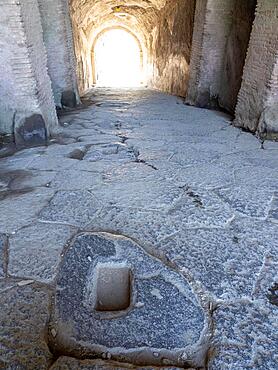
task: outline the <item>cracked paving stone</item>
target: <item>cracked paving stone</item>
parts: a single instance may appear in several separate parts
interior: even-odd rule
[[[54,169],[58,171],[62,169],[69,169],[75,164],[76,160],[70,158],[64,157],[59,157],[59,159],[58,160],[56,155],[50,155],[46,154],[35,158],[34,159],[27,167],[30,171],[31,170],[50,171]]]
[[[80,191],[58,191],[47,206],[40,212],[39,219],[42,221],[66,224],[79,227],[85,227],[102,207],[101,204],[91,192],[84,190]]]
[[[89,149],[84,158],[84,160],[93,162],[98,161],[118,161],[123,162],[135,160],[135,156],[133,151],[127,146],[125,144],[119,143],[114,143],[116,144],[111,144],[98,146],[93,147]]]
[[[116,207],[105,207],[87,226],[88,230],[97,231],[99,230],[117,233],[127,236],[139,242],[146,247],[151,247],[159,253],[160,246],[163,239],[171,237],[174,234],[178,232],[179,226],[172,221],[167,215],[155,210],[154,211],[134,208]]]
[[[139,367],[124,363],[119,363],[110,361],[96,360],[79,360],[74,358],[62,356],[58,359],[50,369],[51,370],[113,370],[111,369],[117,370],[128,369],[145,370],[150,369],[148,370],[153,370],[156,368],[147,366]],[[177,370],[180,368],[168,367],[160,367],[156,369],[165,370]]]
[[[68,169],[70,170],[61,171],[57,174],[51,182],[51,189],[67,191],[84,190],[88,190],[93,188],[97,186],[102,183],[102,178],[101,174],[97,173],[82,171],[74,169]]]
[[[140,182],[144,181],[147,182],[151,181],[155,181],[159,178],[159,174],[152,168],[141,163],[132,162],[132,163],[129,162],[121,164],[120,166],[111,166],[109,170],[105,171],[103,175],[103,181],[107,183],[114,183],[135,182]]]
[[[254,240],[247,239],[244,235],[239,235],[231,229],[225,230],[216,229],[214,230],[203,229],[195,230],[187,230],[184,228],[167,240],[161,242],[161,249],[166,255],[169,260],[174,262],[180,269],[184,269],[192,275],[196,281],[201,282],[205,289],[216,296],[216,298],[229,299],[238,297],[251,296],[254,282],[262,267],[266,251],[264,246]]]
[[[192,166],[180,169],[176,175],[175,178],[176,181],[185,183],[189,183],[191,187],[198,187],[204,189],[212,189],[222,186],[220,187],[231,185],[234,183],[233,169],[227,166],[220,166],[215,163],[207,163],[203,164],[199,164],[198,166]]]
[[[51,363],[52,357],[46,342],[46,328],[49,317],[50,294],[47,290],[37,286],[35,284],[19,287],[16,282],[0,282],[0,368],[7,369],[37,369],[44,370],[48,369]]]
[[[204,190],[200,188],[192,188],[186,185],[181,189],[185,190],[183,196],[175,203],[173,207],[169,209],[168,214],[174,221],[182,227],[193,228],[217,228],[226,227],[234,217],[234,213],[226,203],[222,201],[219,197],[212,192]]]
[[[29,225],[37,220],[38,214],[41,210],[49,201],[53,196],[54,192],[52,190],[45,188],[39,188],[35,190],[25,193],[16,192],[11,194],[1,201],[0,224],[0,232],[12,234],[21,228],[25,226]]]
[[[128,239],[107,234],[95,234],[85,233],[76,237],[71,246],[66,253],[61,265],[57,281],[57,289],[55,301],[55,312],[52,318],[50,326],[51,347],[56,352],[63,348],[64,352],[77,354],[81,351],[88,354],[92,351],[100,355],[104,352],[109,352],[113,360],[121,359],[121,361],[158,365],[162,365],[162,359],[168,358],[171,364],[175,366],[191,363],[197,366],[203,366],[205,359],[206,345],[204,341],[202,350],[199,340],[205,325],[204,313],[199,304],[189,285],[183,277],[143,251],[138,245]],[[126,311],[101,312],[94,310],[96,274],[98,264],[126,266],[132,271],[132,292],[131,305]],[[180,356],[180,352],[187,351],[191,346],[190,359],[184,361]],[[57,334],[54,339],[51,335],[53,328]]]
[[[247,301],[236,303],[232,303],[228,305],[221,305],[214,313],[215,330],[214,335],[214,340],[216,347],[215,357],[210,362],[208,366],[209,370],[216,370],[220,369],[227,370],[243,370],[247,369],[270,370],[274,370],[278,368],[278,356],[277,352],[278,330],[278,307],[272,306],[261,301]]]
[[[5,235],[1,235],[0,233],[0,278],[4,277],[5,275],[5,271],[4,273],[5,267],[6,255],[5,257],[6,249],[5,251],[6,247],[7,239]]]
[[[104,203],[110,206],[113,205],[121,207],[126,207],[141,208],[159,210],[166,210],[180,197],[183,192],[175,183],[169,181],[164,183],[162,187],[158,182],[135,181],[130,182],[114,183],[110,182],[101,184],[98,189],[95,187],[93,191],[96,197]]]
[[[271,201],[273,194],[272,190],[268,188],[255,188],[243,185],[230,188],[222,188],[215,191],[223,201],[228,203],[235,211],[243,215],[250,216],[248,217],[266,218],[268,214],[269,209],[269,205]]]
[[[41,223],[37,223],[22,229],[10,237],[9,250],[9,266],[8,271],[10,275],[17,276],[44,282],[50,282],[54,280],[56,276],[59,264],[61,260],[61,254],[67,242],[75,232],[75,229],[69,226]]]

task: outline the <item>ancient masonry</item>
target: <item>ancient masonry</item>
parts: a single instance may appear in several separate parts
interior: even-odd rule
[[[102,4],[98,1],[86,1],[83,7],[75,0],[70,1],[64,0],[2,0],[0,19],[0,59],[3,70],[0,77],[0,135],[14,135],[18,146],[28,145],[28,141],[40,142],[55,134],[58,128],[55,106],[60,108],[64,106],[73,107],[80,102],[77,84],[81,93],[94,81],[91,48],[98,33],[107,27],[122,26],[134,33],[141,43],[144,56],[144,64],[149,85],[185,97],[187,103],[201,107],[222,108],[235,114],[235,125],[258,133],[264,137],[276,138],[277,132],[277,69],[278,21],[277,17],[278,5],[276,0],[249,0],[243,3],[237,0],[197,0],[175,1],[175,6],[167,3],[145,8],[143,14],[138,7],[137,22],[132,22],[128,7],[124,5],[116,7],[112,0]],[[176,6],[176,13],[174,20],[172,13]],[[120,18],[125,11],[128,16]]]
[[[278,188],[278,0],[0,0],[0,370],[116,370],[130,369],[199,370],[278,370]],[[111,32],[124,34],[137,46],[138,87],[98,86],[99,69],[97,46]],[[124,37],[108,48],[113,67]]]

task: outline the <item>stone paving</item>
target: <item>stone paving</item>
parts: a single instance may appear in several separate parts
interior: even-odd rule
[[[26,149],[0,160],[0,369],[103,369],[146,368],[238,369],[277,370],[278,312],[278,201],[278,144],[274,142],[260,142],[256,137],[232,127],[230,118],[222,113],[185,106],[180,98],[144,89],[122,90],[99,89],[88,92],[81,108],[64,112],[60,117],[61,133],[49,146]],[[130,308],[117,312],[97,312],[94,307],[96,274],[99,265],[110,266],[127,266],[132,273]]]

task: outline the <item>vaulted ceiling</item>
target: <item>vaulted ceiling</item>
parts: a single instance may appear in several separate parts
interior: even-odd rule
[[[143,32],[150,32],[155,25],[160,9],[164,7],[167,0],[70,0],[70,3],[75,21],[83,31],[86,34],[90,33],[91,29],[98,27],[104,23],[116,25],[117,24],[125,25],[133,29],[139,29]]]

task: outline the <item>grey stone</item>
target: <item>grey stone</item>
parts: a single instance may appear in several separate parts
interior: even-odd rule
[[[5,235],[1,235],[0,233],[0,278],[4,277],[5,276],[5,272],[7,259],[7,238]]]
[[[96,360],[80,360],[69,357],[62,356],[54,363],[50,370],[110,370],[115,369],[113,370],[131,369],[144,370],[148,369],[150,370],[154,370],[154,367],[139,367],[131,365],[132,364],[114,362],[110,361]],[[178,368],[170,367],[161,367],[158,369],[165,370],[178,370]]]
[[[62,106],[71,108],[75,108],[77,106],[77,102],[76,93],[74,91],[68,90],[69,91],[64,91],[62,92],[61,101]]]
[[[52,318],[50,328],[58,334],[54,338],[50,336],[53,350],[58,352],[61,347],[72,353],[96,353],[109,352],[114,360],[121,358],[121,361],[141,363],[153,365],[158,364],[162,365],[162,358],[169,358],[170,363],[177,366],[184,365],[187,361],[180,359],[179,351],[186,351],[187,346],[195,346],[195,352],[190,353],[191,362],[203,367],[205,342],[202,354],[197,361],[198,342],[205,323],[204,314],[189,286],[184,278],[144,252],[138,245],[127,239],[106,234],[86,234],[80,235],[75,239],[65,255],[58,275],[55,313]],[[94,274],[98,263],[115,264],[130,266],[133,274],[133,284],[131,304],[127,312],[95,312],[92,305],[95,299]]]
[[[37,216],[40,211],[49,201],[53,196],[54,192],[52,190],[45,188],[38,188],[34,190],[30,189],[27,193],[23,191],[24,192],[17,192],[9,194],[6,198],[1,200],[0,225],[0,232],[5,233],[14,233],[19,229],[23,227],[31,224],[37,220]]]
[[[101,208],[101,203],[97,200],[93,194],[88,191],[58,191],[55,195],[51,200],[49,205],[42,210],[38,218],[43,221],[62,223],[71,225],[79,227],[85,227],[91,220]]]
[[[271,204],[271,208],[270,208],[268,216],[271,221],[278,224],[278,194],[276,191],[273,196],[273,198]]]
[[[52,189],[65,191],[66,190],[70,191],[83,190],[88,190],[96,188],[94,187],[99,187],[102,182],[102,178],[101,174],[86,171],[82,171],[78,169],[70,169],[59,171],[55,176],[51,182],[50,186]]]
[[[11,240],[9,262],[7,267],[7,247],[0,246],[0,273],[3,282],[3,249],[4,253],[4,276],[6,271],[22,280],[21,287],[28,283],[25,279],[54,284],[58,270],[57,309],[63,308],[62,326],[52,339],[52,348],[68,355],[97,356],[109,363],[97,364],[84,360],[58,360],[57,367],[115,366],[112,360],[124,361],[114,349],[119,343],[130,347],[128,361],[134,361],[145,369],[146,355],[151,369],[161,365],[163,355],[174,365],[185,366],[176,362],[181,347],[188,344],[186,354],[190,360],[198,342],[197,352],[203,360],[207,352],[207,344],[215,326],[217,339],[211,346],[212,353],[214,343],[220,352],[215,359],[214,369],[245,369],[250,350],[243,344],[267,326],[267,334],[262,334],[262,353],[266,347],[264,340],[266,335],[275,343],[276,324],[275,318],[277,295],[278,244],[277,203],[277,143],[264,143],[264,150],[260,149],[261,144],[256,138],[231,126],[228,118],[220,112],[205,111],[186,106],[175,97],[144,90],[124,91],[107,89],[88,92],[88,98],[96,102],[107,101],[103,106],[91,105],[81,109],[63,111],[62,122],[69,124],[63,126],[61,135],[68,139],[46,147],[24,149],[9,157],[0,159],[1,172],[0,187],[1,206],[0,219],[0,233],[9,235]],[[135,277],[131,292],[131,306],[123,311],[95,311],[95,264],[107,262],[131,267]],[[92,232],[104,231],[127,236],[137,243],[121,239],[119,248],[117,238],[108,237],[111,243],[100,242],[96,249],[90,250],[91,239],[75,239],[74,244],[79,248],[71,252],[71,239],[76,227]],[[259,354],[256,366],[275,368],[271,361],[267,362],[265,354]],[[241,331],[246,321],[254,323],[254,330],[242,339]],[[213,326],[206,327],[206,314],[217,308]],[[131,102],[123,110],[115,106],[113,101],[122,100]],[[224,335],[230,329],[234,331],[232,343],[227,341]],[[10,304],[10,311],[14,316],[20,311],[17,305]],[[134,346],[147,344],[141,355]],[[56,333],[55,325],[50,327],[50,337]],[[267,314],[258,319],[258,312],[264,312],[265,306]],[[237,345],[237,334],[240,338],[242,351]],[[242,302],[249,302],[252,307],[247,309]],[[162,346],[170,348],[167,353],[161,351]],[[161,347],[153,352],[152,344]],[[67,271],[62,282],[62,271]],[[23,300],[19,295],[18,304]],[[80,339],[84,340],[80,349]]]
[[[248,300],[233,304],[220,306],[214,313],[215,328],[214,341],[217,350],[215,358],[211,359],[208,369],[212,370],[253,369],[263,370],[267,369],[274,370],[278,368],[277,341],[278,340],[277,321],[278,308],[269,304],[264,304],[260,301],[249,301]]]
[[[55,279],[60,261],[62,252],[68,241],[75,231],[74,229],[69,226],[50,224],[36,223],[18,231],[10,237],[9,260],[9,274],[15,276],[24,277],[29,279],[33,279],[44,282],[50,282]]]
[[[128,309],[130,305],[131,289],[131,272],[129,268],[124,266],[106,265],[101,264],[96,267],[96,281],[95,304],[94,306],[97,311],[119,311]]]
[[[102,161],[119,161],[123,162],[135,160],[136,158],[132,149],[130,149],[127,145],[120,143],[116,143],[114,144],[109,144],[97,146],[95,146],[88,150],[87,154],[85,155],[84,160],[90,161],[92,162],[104,160]]]
[[[52,356],[48,348],[45,335],[47,323],[49,319],[50,294],[46,289],[36,286],[35,284],[19,287],[17,283],[12,281],[4,282],[0,282],[0,304],[1,308],[0,313],[0,368],[7,369],[48,369],[52,360]]]
[[[33,114],[32,116],[25,118],[24,122],[17,123],[15,127],[14,131],[16,146],[20,148],[23,147],[33,146],[40,145],[46,145],[47,139],[47,134],[45,122],[43,118],[40,114]]]

